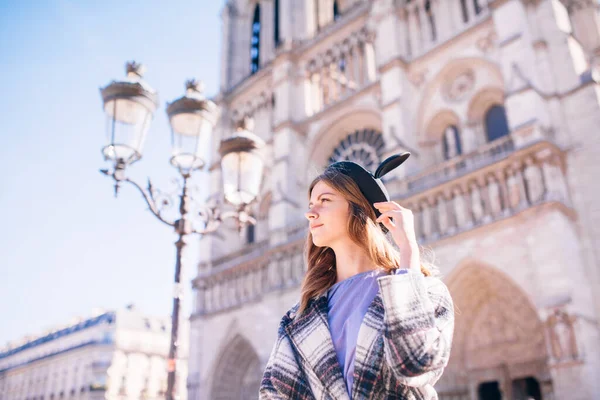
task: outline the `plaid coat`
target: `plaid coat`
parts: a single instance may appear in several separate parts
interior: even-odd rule
[[[442,281],[436,278],[423,276],[420,271],[411,271],[405,275],[389,275],[378,278],[379,292],[369,307],[359,330],[355,356],[354,383],[349,397],[328,327],[326,294],[312,300],[303,315],[296,316],[298,303],[282,317],[277,339],[264,372],[258,398],[262,400],[289,399],[307,400],[412,399],[438,399],[433,386],[440,377],[449,359],[454,326],[453,302],[447,288]]]

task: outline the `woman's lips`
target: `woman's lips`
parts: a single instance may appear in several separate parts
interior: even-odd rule
[[[322,224],[318,225],[316,225],[312,227],[311,226],[311,230],[314,230],[324,225]]]

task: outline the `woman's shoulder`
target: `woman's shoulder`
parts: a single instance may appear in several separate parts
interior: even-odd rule
[[[299,301],[293,305],[283,316],[281,320],[280,327],[284,327],[288,325],[293,322],[297,314],[298,310],[300,306],[300,302]]]

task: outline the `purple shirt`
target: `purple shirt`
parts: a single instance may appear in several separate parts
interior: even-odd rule
[[[351,395],[353,380],[355,351],[360,327],[367,311],[379,290],[377,278],[387,274],[382,270],[373,270],[360,273],[335,284],[328,290],[328,323],[333,343],[349,395]],[[396,273],[401,274],[408,271],[400,268]]]

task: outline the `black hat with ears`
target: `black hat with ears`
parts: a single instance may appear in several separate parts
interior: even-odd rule
[[[336,162],[328,166],[327,169],[333,169],[348,176],[354,180],[357,184],[362,193],[371,205],[378,218],[381,214],[373,205],[373,203],[390,201],[389,195],[380,178],[401,165],[410,157],[409,151],[404,153],[393,155],[383,161],[376,170],[374,174],[372,174],[359,164],[351,161],[342,161]]]

